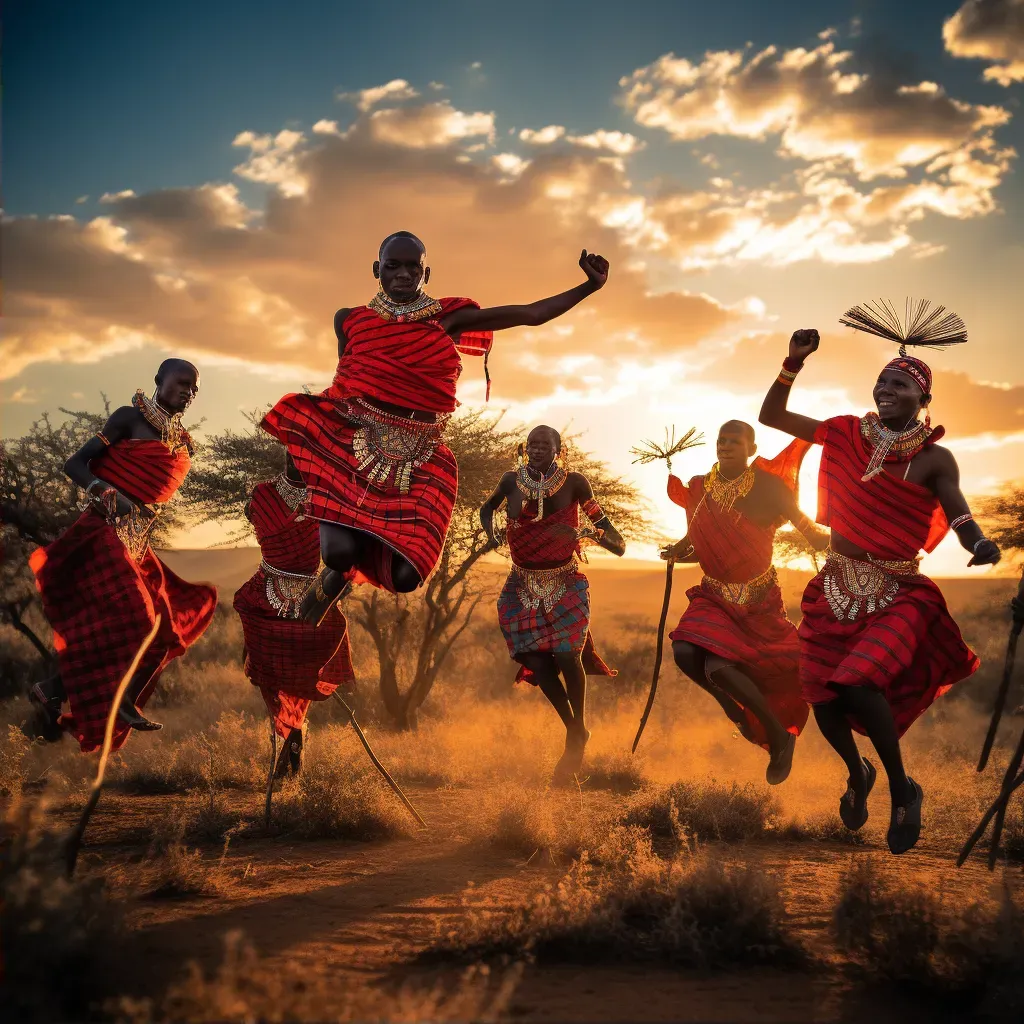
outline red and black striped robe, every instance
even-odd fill
[[[936,583],[921,574],[899,577],[899,590],[890,605],[851,622],[838,622],[826,600],[822,572],[807,585],[801,605],[803,616],[800,628],[802,692],[811,704],[834,700],[838,686],[867,686],[882,692],[889,701],[900,736],[940,696],[979,668],[980,661],[964,642]],[[823,421],[814,438],[824,449],[820,468],[818,521],[876,558],[895,561],[913,560],[921,550],[932,551],[949,529],[946,518],[935,496],[926,487],[900,478],[905,462],[862,482],[872,452],[860,433],[860,418],[848,414]],[[930,444],[942,436],[940,427],[931,435]],[[860,732],[865,730],[852,718],[851,725]]]
[[[305,621],[280,617],[267,598],[268,577],[262,567],[235,593],[234,606],[242,622],[245,644],[244,673],[260,690],[279,735],[286,738],[291,729],[302,729],[311,701],[327,700],[339,686],[351,690],[355,680],[346,618],[335,604],[319,627]],[[255,529],[264,562],[285,572],[312,576],[318,571],[320,556],[319,533],[316,521],[303,516],[302,506],[293,511],[284,501],[273,483],[261,483],[255,487],[245,513]]]
[[[463,334],[457,346],[436,319],[401,322],[384,320],[365,305],[352,310],[342,325],[347,343],[331,387],[319,395],[291,394],[281,399],[262,421],[263,428],[286,445],[309,491],[308,514],[317,519],[358,530],[373,539],[368,558],[356,568],[369,583],[393,591],[390,568],[392,551],[398,553],[413,565],[423,581],[438,562],[450,522],[458,485],[458,467],[450,449],[439,443],[429,461],[414,470],[409,494],[368,482],[351,447],[357,426],[345,416],[345,399],[357,397],[439,415],[450,414],[457,406],[455,391],[462,367],[459,353],[486,355],[491,345],[491,334]],[[466,298],[442,298],[442,315],[477,304]]]
[[[565,591],[551,609],[542,604],[535,609],[524,605],[519,592],[522,585],[520,575],[514,571],[510,573],[497,601],[499,622],[512,659],[521,661],[523,655],[536,653],[547,654],[580,652],[584,669],[588,675],[614,676],[618,673],[609,667],[597,653],[590,629],[590,599],[588,578],[578,570],[564,574]],[[541,519],[536,519],[537,501],[526,501],[519,518],[508,521],[507,538],[513,563],[518,566],[542,569],[564,565],[580,552],[578,537],[580,505],[578,501]],[[523,665],[515,680],[536,684],[532,671]]]
[[[62,682],[70,705],[70,713],[61,717],[61,726],[77,738],[84,753],[101,747],[108,714],[117,687],[159,613],[161,620],[160,630],[138,669],[147,680],[135,703],[143,708],[164,668],[197,640],[212,621],[218,595],[212,585],[183,582],[148,548],[138,563],[133,560],[114,529],[92,505],[54,543],[33,553],[30,561],[42,598],[43,608],[52,628]],[[95,475],[146,504],[167,502],[183,482],[190,468],[190,457],[184,444],[172,453],[160,439],[124,439],[113,444],[89,465]],[[112,749],[122,746],[131,730],[116,721]]]
[[[758,602],[737,605],[699,583],[687,591],[688,606],[670,637],[672,641],[684,641],[738,665],[755,684],[778,721],[789,733],[800,735],[810,712],[800,693],[798,637],[795,625],[787,618],[780,588],[773,585]],[[762,575],[771,567],[775,534],[781,523],[759,526],[735,509],[725,513],[704,490],[703,476],[694,476],[686,487],[673,475],[669,482],[669,497],[687,511],[688,534],[703,573],[724,583],[742,583]],[[796,496],[799,468],[810,444],[796,440],[771,461],[758,458],[752,464],[756,471],[778,476]],[[752,712],[744,708],[743,736],[767,750],[771,748],[765,728]]]

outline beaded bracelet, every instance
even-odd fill
[[[784,361],[778,377],[777,382],[787,387],[791,386],[802,368],[803,364],[788,357]]]
[[[973,521],[973,515],[969,512],[957,517],[949,523],[949,527],[954,531],[968,522]]]

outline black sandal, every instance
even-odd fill
[[[147,718],[141,713],[130,696],[125,694],[118,709],[117,719],[120,723],[138,731],[148,732],[161,730],[163,725]]]
[[[782,749],[776,753],[772,753],[766,771],[766,780],[769,785],[778,785],[785,781],[791,773],[793,759],[797,737],[789,732],[787,742]]]
[[[875,783],[877,776],[877,772],[873,765],[866,757],[861,757],[865,770],[865,776],[866,784],[862,803],[858,804],[856,791],[852,784],[852,779],[848,779],[848,787],[840,801],[839,815],[844,825],[851,831],[856,831],[863,827],[868,819],[867,799]]]
[[[49,697],[42,691],[41,684],[37,683],[30,690],[28,696],[32,713],[22,728],[23,735],[32,740],[40,738],[47,742],[57,742],[63,737],[63,730],[59,722],[62,700],[59,696]]]
[[[923,791],[920,785],[908,776],[908,780],[914,789],[915,797],[909,804],[893,807],[890,825],[887,835],[887,841],[891,854],[898,855],[907,852],[915,846],[920,837],[922,822]]]

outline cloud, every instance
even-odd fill
[[[110,196],[101,218],[12,218],[4,225],[8,299],[2,366],[5,376],[39,360],[92,361],[123,348],[147,344],[209,361],[291,369],[299,381],[328,371],[336,357],[331,318],[337,307],[365,302],[374,289],[370,266],[380,238],[399,227],[413,230],[428,242],[435,294],[468,294],[485,304],[524,302],[561,291],[583,280],[577,262],[581,248],[604,253],[612,262],[614,284],[551,328],[502,335],[495,357],[495,401],[553,390],[562,382],[545,370],[565,357],[616,350],[623,360],[649,360],[684,351],[749,316],[705,296],[678,291],[653,293],[627,239],[602,213],[604,197],[630,193],[623,170],[600,151],[581,147],[533,153],[530,161],[466,153],[464,144],[493,133],[493,116],[461,112],[447,104],[425,103],[403,108],[380,108],[361,115],[343,132],[240,133],[233,141],[250,155],[237,169],[238,177],[267,186],[265,206],[247,207],[233,183]],[[481,370],[470,361],[465,376],[469,395],[479,391]]]
[[[381,109],[373,112],[369,120],[369,129],[372,136],[378,142],[421,149],[439,148],[464,139],[484,137],[490,142],[494,140],[495,114],[482,112],[466,113],[455,108],[447,100],[410,107]]]
[[[13,404],[34,404],[38,402],[42,396],[43,392],[23,386],[18,388],[7,397],[6,401]]]
[[[1024,0],[968,0],[943,24],[943,38],[947,52],[956,57],[984,60],[991,64],[983,73],[984,79],[1006,87],[1024,80]]]
[[[359,111],[364,113],[386,100],[390,102],[409,100],[417,98],[419,94],[405,79],[394,79],[382,85],[363,89],[353,92],[345,92],[338,94],[338,99],[348,101],[354,104]],[[436,87],[436,83],[431,83],[431,87]]]
[[[662,129],[678,140],[698,140],[717,135],[759,140],[778,137],[782,156],[814,162],[837,160],[847,163],[858,178],[866,181],[880,176],[905,177],[908,171],[967,147],[973,147],[995,128],[1006,123],[1011,115],[1001,107],[974,105],[951,98],[934,82],[897,86],[848,69],[854,54],[838,50],[831,39],[812,49],[781,50],[773,45],[751,55],[748,51],[710,51],[699,64],[667,54],[621,79],[621,102],[641,126]]]
[[[532,146],[548,146],[564,139],[566,143],[588,149],[606,151],[619,156],[631,155],[645,147],[645,143],[632,134],[613,130],[599,129],[586,135],[568,135],[564,126],[556,125],[549,125],[537,130],[524,129],[519,132],[518,138]]]

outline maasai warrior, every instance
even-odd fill
[[[263,427],[287,446],[308,489],[307,513],[319,521],[323,571],[302,601],[301,614],[310,621],[319,622],[336,601],[347,579],[359,578],[392,592],[412,592],[436,566],[448,528],[457,488],[457,464],[442,440],[445,424],[456,407],[455,387],[461,371],[460,354],[488,355],[493,332],[524,325],[541,325],[563,314],[605,284],[608,261],[584,251],[578,262],[587,280],[566,292],[528,304],[481,309],[470,298],[432,298],[423,291],[430,277],[424,244],[408,232],[398,232],[384,240],[372,268],[380,290],[368,305],[338,310],[334,320],[340,362],[331,388],[319,395],[292,394],[284,397],[264,418]]]
[[[813,708],[820,731],[845,762],[849,772],[848,787],[840,802],[840,815],[847,828],[858,829],[868,820],[867,799],[876,778],[876,767],[860,755],[851,728],[868,737],[887,773],[892,805],[887,845],[897,855],[915,846],[921,830],[922,788],[905,773],[899,739],[935,699],[978,669],[979,659],[965,644],[937,586],[917,570],[920,550],[931,551],[951,527],[972,556],[968,565],[996,564],[1001,554],[974,521],[959,486],[959,471],[952,453],[936,444],[945,431],[918,418],[931,402],[932,373],[923,361],[903,354],[883,367],[872,392],[878,413],[839,416],[820,421],[788,411],[787,401],[794,378],[820,342],[817,330],[795,331],[780,375],[765,397],[760,422],[824,447],[820,471],[818,522],[831,527],[831,544],[824,568],[806,587],[801,606],[803,618],[799,628],[802,693]]]
[[[512,658],[522,665],[516,680],[536,684],[555,709],[566,728],[565,750],[555,772],[555,782],[569,781],[580,769],[590,733],[585,722],[586,675],[615,675],[596,653],[589,629],[590,605],[588,579],[579,569],[580,539],[587,536],[618,557],[626,551],[624,541],[598,504],[588,479],[576,472],[568,472],[558,457],[561,451],[561,436],[550,426],[538,426],[530,433],[515,472],[506,473],[480,511],[482,526],[495,547],[499,542],[494,530],[493,513],[507,502],[507,541],[514,566],[497,601],[499,621]],[[581,512],[586,524],[580,529]]]
[[[162,670],[200,637],[212,620],[217,598],[214,586],[183,582],[154,553],[148,543],[162,504],[169,501],[185,479],[191,465],[192,442],[180,419],[199,390],[199,373],[190,362],[169,358],[158,368],[153,398],[138,390],[131,405],[117,409],[102,428],[70,458],[63,469],[85,491],[90,503],[77,521],[48,547],[35,550],[30,560],[54,636],[60,677],[35,686],[30,697],[37,710],[41,734],[56,739],[62,728],[76,736],[84,753],[100,748],[109,711],[118,685],[159,614],[160,630],[128,687],[117,714],[112,749],[122,746],[131,729],[154,730],[162,727],[140,713]],[[70,703],[70,714],[60,716],[64,698]]]
[[[771,461],[756,457],[755,431],[748,423],[733,420],[722,425],[717,438],[718,462],[707,475],[693,477],[686,486],[678,477],[669,476],[669,496],[687,511],[688,536],[661,554],[677,561],[698,562],[705,575],[700,584],[687,591],[688,606],[671,637],[675,662],[684,673],[714,697],[745,738],[771,753],[765,777],[770,784],[782,783],[790,773],[796,739],[808,719],[808,708],[800,693],[797,631],[786,615],[772,554],[776,530],[789,520],[817,550],[828,546],[827,535],[812,525],[796,506],[799,467],[810,444],[797,440]]]
[[[257,484],[244,510],[254,528],[263,556],[257,572],[235,593],[234,606],[242,622],[245,641],[244,673],[260,690],[277,732],[285,741],[275,774],[297,773],[300,767],[304,725],[311,702],[328,699],[339,686],[351,690],[354,678],[347,622],[337,605],[333,606],[319,628],[298,618],[298,605],[320,565],[319,525],[304,514],[306,490],[290,456],[286,456],[286,470],[272,481]]]

